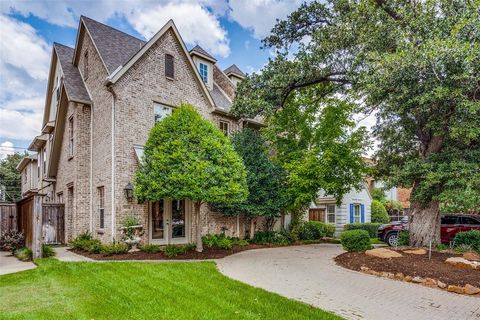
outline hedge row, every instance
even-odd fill
[[[367,231],[371,239],[372,238],[377,238],[378,234],[378,229],[381,224],[379,223],[354,223],[350,224],[346,224],[344,227],[345,232],[346,231],[351,230],[363,230]]]

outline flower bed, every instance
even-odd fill
[[[429,261],[428,254],[413,254],[405,253],[405,249],[397,250],[403,257],[391,258],[381,258],[368,255],[364,252],[348,252],[340,255],[335,258],[336,263],[341,266],[353,270],[363,272],[378,276],[435,287],[458,293],[466,293],[471,292],[471,287],[480,288],[480,270],[464,269],[450,265],[444,262],[451,257],[461,257],[462,254],[436,252],[432,252],[432,256]],[[480,293],[475,295],[480,297]]]

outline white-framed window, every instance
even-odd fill
[[[47,156],[47,149],[45,146],[43,149],[43,154],[42,158],[43,162],[43,173],[44,177],[46,175],[46,171],[47,163],[46,164]]]
[[[354,204],[353,207],[354,219],[354,223],[361,223],[361,205],[359,204]]]
[[[228,136],[229,134],[229,123],[225,121],[219,121],[219,127],[221,131],[226,135],[224,136]]]
[[[157,103],[154,103],[154,117],[155,123],[160,121],[164,119],[166,117],[172,114],[172,108],[168,106]]]
[[[97,188],[98,192],[98,201],[99,219],[99,228],[102,229],[105,227],[104,212],[104,188],[103,186]]]
[[[199,63],[199,69],[200,75],[203,81],[206,83],[208,82],[208,65],[203,63]]]
[[[68,119],[69,145],[69,156],[72,157],[74,153],[74,136],[73,132],[74,128],[73,129],[74,123],[73,116],[72,116]]]
[[[328,204],[327,207],[327,222],[330,223],[334,224],[336,222],[335,217],[335,207],[337,207],[333,204]]]

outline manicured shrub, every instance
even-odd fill
[[[55,252],[52,246],[44,244],[42,246],[42,257],[45,258],[51,257],[55,255]]]
[[[89,253],[93,253],[97,254],[102,252],[103,248],[103,246],[100,240],[86,240],[84,246],[84,251],[88,251]]]
[[[324,224],[325,236],[326,237],[330,237],[330,238],[334,236],[336,229],[336,225],[334,224]]]
[[[437,244],[436,247],[437,251],[443,251],[449,249],[449,246],[439,243],[441,244]]]
[[[15,250],[24,246],[24,236],[22,232],[20,232],[13,230],[9,230],[11,231],[4,232],[1,237],[0,240],[0,249],[8,250],[14,254]]]
[[[290,244],[292,241],[288,234],[285,232],[265,231],[255,232],[254,238],[250,241],[251,243],[262,244],[267,244],[286,245]]]
[[[208,247],[212,248],[212,247],[224,249],[231,249],[234,245],[238,245],[243,246],[248,245],[248,241],[244,240],[240,240],[239,238],[226,236],[225,234],[213,235],[214,234],[209,234],[207,235],[202,237],[203,244]]]
[[[346,224],[344,227],[345,232],[346,231],[353,230],[364,230],[368,232],[371,239],[372,238],[377,238],[378,234],[378,228],[380,225],[380,223],[354,223],[350,224]]]
[[[361,230],[357,229],[358,230],[354,230],[344,231],[341,235],[341,243],[343,248],[348,251],[363,251],[367,250],[371,248],[370,239],[369,233],[365,230]]]
[[[103,245],[101,248],[101,253],[106,255],[110,255],[126,253],[128,252],[129,248],[127,244],[122,242],[114,242],[114,243],[107,245]]]
[[[315,221],[308,221],[302,223],[299,230],[299,239],[302,240],[320,240],[324,235],[325,237],[325,229],[322,223]]]
[[[472,231],[461,232],[457,233],[454,239],[454,246],[457,247],[463,245],[471,247],[474,250],[480,252],[480,231],[476,230],[470,230]]]
[[[387,211],[385,207],[381,202],[377,200],[373,200],[371,204],[371,219],[372,223],[380,223],[385,224],[390,222],[390,219]]]
[[[194,250],[196,247],[196,245],[194,244],[188,244],[186,245],[181,246],[173,245],[167,245],[164,250],[164,254],[168,257],[174,257],[178,255],[186,253],[186,252]]]
[[[24,261],[31,261],[33,255],[32,250],[26,247],[22,247],[15,250],[14,254],[19,260]]]
[[[398,245],[401,246],[407,246],[410,244],[409,233],[408,231],[404,230],[403,230],[399,232],[398,239]]]
[[[92,240],[93,238],[91,234],[88,232],[90,231],[86,231],[78,235],[75,239],[80,240]]]
[[[156,253],[161,251],[161,247],[157,245],[154,245],[150,244],[148,245],[144,245],[140,247],[140,250],[144,252],[151,253]]]

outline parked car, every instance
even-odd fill
[[[480,230],[480,216],[474,215],[453,214],[451,215],[441,215],[441,243],[448,244],[454,239],[455,235],[459,232],[473,230]],[[395,246],[398,241],[398,233],[403,230],[408,230],[408,217],[404,217],[401,221],[395,222],[388,224],[381,225],[378,230],[378,238],[391,246]]]

